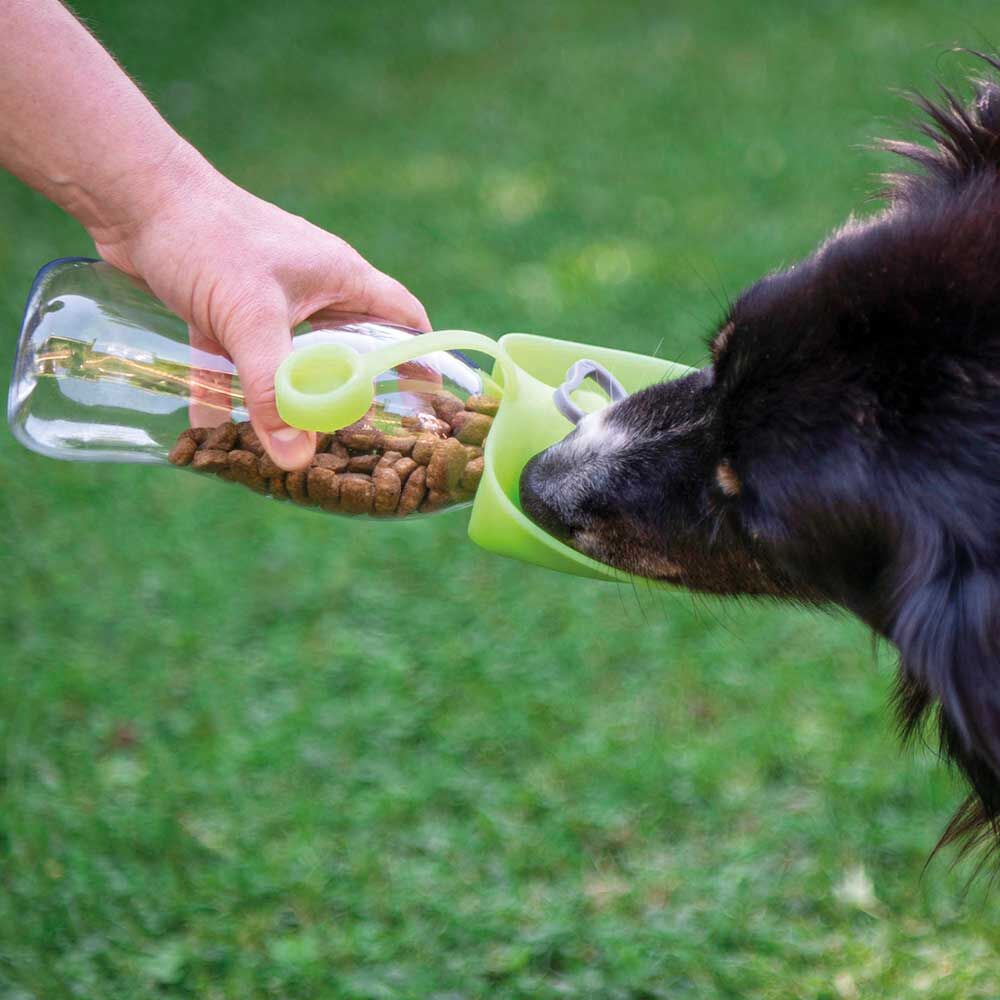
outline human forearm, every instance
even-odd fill
[[[204,159],[175,132],[99,43],[57,0],[0,0],[0,164],[69,212],[83,224],[98,243],[115,242],[134,221],[149,216],[180,187],[195,184],[211,171]]]

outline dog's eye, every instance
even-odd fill
[[[713,361],[717,363],[724,352],[736,327],[734,323],[731,319],[721,329],[715,336],[712,341],[710,346],[711,354]]]

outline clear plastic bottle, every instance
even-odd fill
[[[519,505],[521,472],[533,457],[561,440],[583,416],[664,379],[683,377],[690,369],[664,359],[526,333],[507,333],[495,340],[470,331],[448,330],[424,334],[361,317],[316,318],[294,332],[294,348],[275,374],[277,408],[288,424],[318,432],[317,449],[307,472],[285,473],[269,461],[246,418],[241,389],[232,364],[218,352],[190,342],[186,325],[162,306],[142,284],[97,261],[65,258],[42,267],[29,294],[9,397],[9,420],[14,436],[32,450],[57,459],[170,464],[241,484],[263,494],[335,513],[390,518],[408,517],[470,505],[469,538],[489,551],[561,572],[621,582],[621,573],[569,547],[529,519]]]
[[[69,258],[48,264],[38,273],[27,303],[9,396],[8,418],[15,438],[37,453],[66,460],[168,463],[241,484],[263,494],[331,512],[398,518],[454,508],[471,502],[483,471],[483,445],[499,405],[500,392],[484,368],[463,352],[436,351],[376,375],[372,405],[354,425],[317,436],[317,451],[308,472],[286,473],[269,461],[249,423],[238,378],[229,359],[211,348],[190,343],[187,326],[157,301],[143,284],[100,262]],[[415,336],[415,331],[365,318],[339,317],[329,323],[305,324],[295,332],[294,345],[338,344],[362,354]]]

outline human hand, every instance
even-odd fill
[[[313,435],[286,427],[276,411],[273,381],[277,367],[291,349],[291,328],[321,310],[362,313],[426,331],[430,326],[422,306],[405,288],[370,265],[344,241],[256,197],[226,179],[166,123],[134,83],[59,0],[1,0],[4,30],[0,34],[0,164],[68,211],[86,227],[103,258],[117,268],[142,279],[163,302],[190,325],[192,346],[213,355],[223,351],[237,367],[249,415],[262,443],[278,465],[289,470],[303,468],[312,456]],[[211,374],[198,392],[211,394]]]
[[[373,267],[343,240],[239,188],[194,154],[184,165],[176,181],[142,202],[141,216],[90,231],[101,257],[115,267],[142,279],[165,305],[190,324],[192,346],[212,352],[220,348],[236,365],[250,418],[264,447],[279,466],[292,471],[306,467],[314,453],[315,435],[289,428],[280,418],[275,405],[274,374],[291,347],[291,328],[322,310],[366,314],[424,331],[431,328],[422,304],[399,283]]]

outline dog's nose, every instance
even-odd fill
[[[571,534],[571,530],[556,506],[546,496],[547,488],[551,492],[551,485],[543,471],[542,455],[537,455],[528,462],[521,474],[519,489],[521,505],[524,512],[533,522],[549,534],[561,541],[567,541]]]

